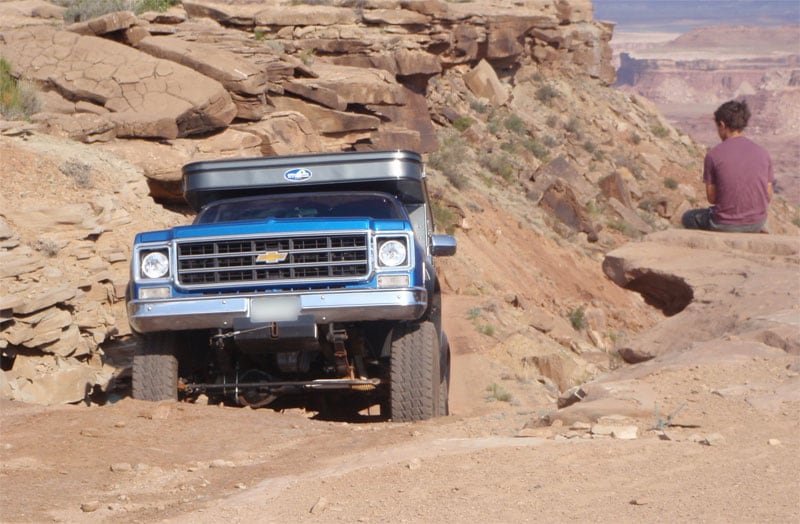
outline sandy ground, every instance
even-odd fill
[[[627,440],[591,435],[584,425],[548,427],[522,431],[527,423],[555,407],[551,401],[535,402],[525,395],[527,384],[512,379],[502,382],[513,394],[510,402],[488,401],[484,385],[506,378],[503,367],[485,357],[485,347],[455,349],[451,395],[452,416],[420,423],[369,422],[320,420],[301,410],[279,412],[183,403],[152,404],[126,398],[108,405],[44,407],[5,402],[0,405],[0,522],[572,522],[607,521],[630,522],[796,522],[800,517],[800,402],[759,402],[759,398],[798,380],[798,358],[790,355],[736,359],[658,370],[639,380],[655,390],[659,410],[650,419],[600,421],[612,425],[636,425],[638,438]],[[672,413],[671,425],[663,424]]]

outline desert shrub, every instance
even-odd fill
[[[545,104],[549,104],[554,99],[560,96],[561,94],[556,88],[549,84],[545,84],[537,89],[535,95],[536,99],[541,102]]]
[[[604,161],[606,157],[604,151],[597,149],[594,153],[593,158],[597,161]]]
[[[92,188],[91,165],[77,159],[69,159],[62,164],[59,168],[60,171],[67,176],[73,179],[77,188],[85,189]]]
[[[554,128],[558,125],[559,121],[559,118],[555,115],[551,115],[547,117],[546,123],[550,128]]]
[[[480,316],[482,312],[481,308],[476,306],[470,309],[467,314],[467,318],[470,320],[474,320]]]
[[[578,331],[582,330],[585,326],[586,321],[585,318],[585,309],[582,305],[578,307],[573,309],[568,312],[568,317],[573,328]]]
[[[544,161],[549,157],[549,150],[547,146],[534,139],[530,139],[523,142],[523,146],[529,151],[538,159]]]
[[[27,82],[17,80],[12,74],[12,68],[9,62],[0,57],[0,113],[5,118],[10,120],[27,119],[40,109],[41,105],[38,94],[33,85]]]
[[[596,145],[590,140],[587,140],[584,144],[584,148],[587,152],[592,153],[594,153],[596,149]]]
[[[662,126],[659,125],[655,125],[651,127],[651,131],[656,137],[661,138],[665,138],[669,136],[669,130],[666,128]]]
[[[162,12],[179,2],[176,0],[68,0],[62,3],[66,8],[63,16],[65,23],[73,23],[88,20],[106,14],[119,11],[132,11],[137,14],[149,11],[155,11]]]
[[[636,237],[638,232],[634,227],[626,222],[618,220],[610,220],[606,225],[611,229],[619,232],[628,237]]]
[[[504,123],[504,127],[508,130],[516,134],[525,134],[527,130],[525,123],[520,117],[515,114],[511,114],[505,119]]]
[[[453,121],[453,125],[457,130],[462,132],[466,130],[473,125],[474,121],[473,119],[467,116],[462,116]]]
[[[631,142],[635,145],[639,145],[637,144],[641,143],[642,138],[641,137],[637,132],[633,132],[631,136]]]
[[[42,238],[35,241],[33,245],[35,250],[42,253],[49,258],[55,257],[60,251],[60,247],[58,243],[54,240],[46,238]]]
[[[491,115],[487,123],[487,130],[492,134],[496,136],[500,133],[502,122],[502,118],[496,113]]]
[[[568,132],[580,137],[582,133],[582,127],[580,121],[577,117],[573,117],[564,125],[564,129]]]
[[[492,110],[491,105],[484,100],[480,99],[472,99],[469,104],[471,109],[477,113],[482,114],[487,114]]]
[[[313,64],[315,60],[316,50],[312,48],[303,50],[299,53],[299,57],[301,61],[302,61],[304,65],[309,66]]]
[[[448,234],[454,234],[458,221],[458,216],[448,207],[437,201],[433,201],[432,206],[432,211],[435,225],[440,229],[444,231]]]
[[[515,170],[512,160],[507,153],[504,152],[492,153],[484,155],[480,158],[480,165],[493,174],[500,177],[505,180],[510,182],[513,178]]]
[[[456,134],[443,138],[440,149],[430,154],[428,165],[432,168],[442,173],[447,180],[457,189],[462,189],[466,184],[466,176],[464,172],[464,167],[465,161],[468,157],[469,149],[464,139]]]
[[[664,181],[664,186],[667,188],[672,190],[677,189],[678,185],[678,183],[675,179],[667,177]]]
[[[255,30],[253,36],[254,40],[261,42],[265,40],[266,36],[264,32],[260,30]]]
[[[546,135],[541,138],[541,140],[542,144],[548,148],[552,148],[558,146],[559,144],[558,140],[555,137],[551,135]]]
[[[495,382],[490,385],[486,387],[487,396],[486,394],[486,400],[492,402],[496,401],[509,402],[512,400],[512,395],[505,388]]]

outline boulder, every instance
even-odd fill
[[[464,76],[466,84],[476,97],[484,98],[490,101],[495,107],[504,104],[508,99],[509,95],[509,91],[500,81],[496,73],[490,64],[485,60],[481,60],[475,67]]]
[[[265,71],[260,69],[251,63],[230,52],[198,42],[191,42],[174,37],[165,36],[143,38],[136,47],[149,55],[181,64],[218,81],[228,90],[247,95],[258,95],[266,92],[267,76]]]
[[[88,35],[101,36],[110,33],[127,29],[135,25],[138,21],[136,16],[133,12],[127,11],[118,11],[95,17],[88,20],[75,23],[65,27],[65,30],[84,35]]]
[[[298,99],[287,97],[272,97],[271,100],[277,110],[299,112],[306,116],[313,124],[317,132],[325,134],[335,134],[378,129],[380,125],[380,119],[374,116],[332,110],[313,104],[306,103]]]
[[[327,26],[353,24],[360,19],[355,9],[322,5],[293,5],[291,9],[278,5],[261,8],[255,15],[254,20],[256,26]]]
[[[113,41],[49,28],[30,29],[24,28],[6,32],[0,46],[0,54],[9,58],[13,66],[23,77],[66,94],[73,99],[89,101],[103,106],[114,114],[108,116],[117,127],[117,136],[130,136],[172,138],[211,131],[228,125],[236,114],[236,108],[228,94],[220,83],[179,64],[157,59]]]
[[[318,152],[322,149],[319,136],[315,131],[312,122],[301,113],[294,111],[278,111],[270,114],[264,119],[256,123],[240,125],[235,128],[255,135],[261,139],[261,155],[268,156]]]
[[[368,24],[391,25],[421,25],[425,26],[429,24],[430,18],[424,14],[410,10],[400,9],[372,9],[363,11],[362,20]]]

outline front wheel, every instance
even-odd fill
[[[428,321],[417,324],[400,324],[393,330],[391,344],[390,374],[391,378],[390,399],[390,411],[392,420],[401,422],[423,420],[439,416],[446,403],[443,407],[441,392],[442,383],[440,371],[440,343],[437,331],[433,323]]]
[[[177,340],[175,332],[162,332],[143,335],[135,349],[132,374],[132,398],[149,401],[177,400],[178,370],[178,360],[175,353]]]

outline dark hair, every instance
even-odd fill
[[[747,126],[751,113],[745,101],[735,101],[731,100],[721,105],[714,113],[714,120],[718,123],[724,123],[726,127],[734,131],[742,131]]]

